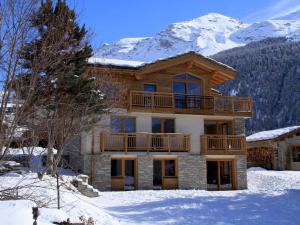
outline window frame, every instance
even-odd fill
[[[203,96],[204,94],[204,82],[202,78],[199,78],[199,77],[192,74],[187,73],[185,74],[178,74],[173,76],[172,83],[172,93],[176,93],[173,88],[174,87],[174,83],[183,83],[185,87],[185,95],[191,95],[188,92],[188,85],[189,83],[198,84],[200,85],[200,91],[199,95]],[[183,75],[188,76],[190,76],[196,79],[176,79],[176,77],[181,76]]]
[[[219,132],[221,129],[221,123],[225,123],[227,124],[229,129],[229,133],[227,135],[234,135],[235,131],[234,133],[234,120],[227,119],[223,120],[223,119],[218,120],[208,119],[204,119],[204,134],[207,135],[225,135],[227,134],[219,134]],[[211,122],[216,123],[217,129],[217,134],[207,134],[205,128],[205,123],[207,122]]]
[[[176,133],[176,118],[168,117],[152,117],[151,120],[151,129],[152,133],[154,133],[153,130],[153,120],[160,120],[160,124],[161,124],[160,128],[160,132],[158,133],[164,133],[165,127],[165,121],[168,120],[173,120],[174,122],[174,132],[172,133]]]
[[[162,178],[178,178],[178,158],[170,158],[172,157],[164,158],[155,158],[157,157],[153,158],[153,164],[154,166],[154,161],[161,161],[162,173]],[[173,176],[166,176],[165,170],[166,168],[165,169],[166,165],[165,167],[165,161],[169,161],[172,160],[176,163],[174,163],[175,167],[175,175]]]
[[[135,133],[136,131],[137,126],[136,123],[136,117],[134,116],[125,116],[113,115],[112,117],[111,115],[110,122],[110,128],[111,132],[118,133],[129,133],[127,132],[125,132],[125,120],[128,119],[134,119],[134,132],[129,132],[130,133]],[[120,119],[121,123],[120,124],[120,131],[118,132],[113,131],[113,120],[115,119]]]

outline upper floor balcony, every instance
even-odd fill
[[[248,117],[252,117],[252,99],[249,97],[240,97],[218,96],[207,96],[197,95],[181,94],[169,93],[157,92],[135,91],[130,91],[129,108],[130,111],[140,111],[151,112],[168,113],[191,114],[218,115],[243,116]]]

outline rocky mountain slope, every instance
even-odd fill
[[[236,48],[221,52],[213,56],[214,59],[234,67],[239,72],[239,76],[234,80],[227,82],[222,86],[217,88],[226,95],[249,96],[253,96],[254,108],[254,117],[247,122],[247,129],[248,133],[253,133],[259,131],[266,130],[295,125],[300,125],[300,41],[296,42],[291,42],[284,38],[271,38],[262,41],[251,43],[243,47]]]
[[[215,13],[211,13],[189,21],[175,23],[170,25],[165,29],[159,32],[152,37],[134,38],[125,38],[110,44],[105,44],[96,52],[96,56],[105,58],[124,59],[128,59],[142,61],[152,61],[159,58],[163,58],[189,51],[195,51],[205,55],[211,55],[221,51],[244,45],[254,41],[258,41],[270,37],[279,37],[283,36],[293,40],[300,38],[300,11],[278,18],[250,24],[244,23],[236,19]]]

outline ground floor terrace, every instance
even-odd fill
[[[111,154],[105,153],[97,155],[82,155],[82,172],[90,176],[90,180],[93,186],[102,191],[155,190],[182,189],[215,190],[226,190],[247,189],[246,155],[194,155],[186,153],[170,154],[130,154],[118,153]]]

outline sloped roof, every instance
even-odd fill
[[[286,135],[300,131],[300,126],[290,126],[292,127],[288,127],[272,130],[262,131],[251,135],[246,138],[247,142],[261,141],[268,140],[272,140],[280,138],[285,136]]]
[[[237,73],[232,67],[231,67],[195,52],[192,51],[162,59],[158,59],[154,61],[150,62],[146,62],[126,60],[113,59],[101,58],[90,58],[88,61],[89,64],[106,68],[108,67],[114,69],[121,69],[130,70],[134,72],[137,79],[143,79],[147,73],[148,74],[166,69],[180,64],[187,63],[190,65],[194,65],[203,69],[207,71],[212,74],[212,84],[215,85],[220,84],[228,80],[234,79]]]
[[[96,64],[106,66],[128,67],[135,68],[140,68],[163,61],[167,61],[176,58],[188,55],[195,55],[207,61],[222,67],[226,69],[230,69],[231,70],[236,71],[235,69],[227,65],[217,61],[213,59],[202,55],[193,51],[189,51],[189,52],[184,53],[164,58],[159,58],[153,61],[148,62],[129,60],[115,59],[105,58],[101,58],[93,57],[89,58],[88,63],[92,64]]]

